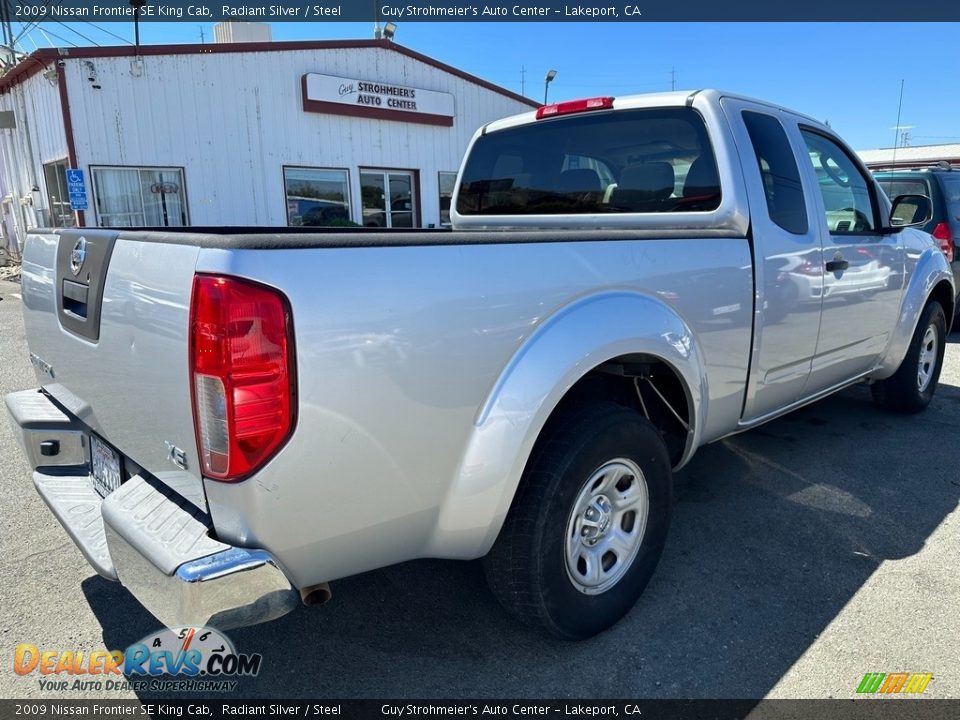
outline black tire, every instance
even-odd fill
[[[585,639],[610,627],[631,609],[649,582],[659,561],[670,524],[672,500],[672,471],[666,448],[655,426],[635,411],[606,401],[573,409],[546,431],[550,434],[541,438],[528,463],[507,519],[492,550],[484,559],[484,568],[491,590],[507,611],[521,622],[538,627],[561,639]],[[640,511],[634,516],[640,538],[634,555],[623,563],[622,574],[609,589],[596,586],[597,594],[586,594],[576,587],[567,566],[567,533],[575,502],[583,497],[589,479],[613,461],[625,460],[640,469],[648,501],[645,528],[641,529]],[[630,518],[611,516],[607,529]],[[623,479],[629,493],[633,493],[629,473]],[[577,547],[581,536],[575,531],[570,540]],[[610,492],[619,492],[620,482]]]
[[[929,404],[935,392],[942,367],[946,340],[946,317],[941,305],[935,301],[930,301],[922,313],[904,359],[895,374],[886,380],[876,382],[870,386],[874,400],[883,406],[902,413],[916,413],[925,409]],[[921,346],[930,346],[925,341],[928,329],[932,329],[936,342],[935,355],[935,363],[928,374],[929,380],[923,388],[918,380],[921,364]]]

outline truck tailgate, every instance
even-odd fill
[[[30,236],[23,259],[22,281],[26,334],[39,383],[52,397],[127,458],[120,474],[129,478],[143,468],[202,510],[206,507],[194,433],[188,364],[189,304],[198,248],[191,245],[145,243],[117,238],[117,231],[84,229]]]

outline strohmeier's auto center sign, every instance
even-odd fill
[[[303,105],[305,111],[336,114],[446,126],[452,126],[454,115],[454,96],[448,93],[409,87],[372,80],[349,78],[313,73],[308,73],[302,77]]]

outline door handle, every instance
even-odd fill
[[[825,267],[827,272],[833,272],[842,271],[846,270],[849,266],[849,262],[841,258],[827,262]]]

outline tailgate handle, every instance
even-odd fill
[[[63,310],[68,313],[85,320],[87,316],[88,298],[89,286],[69,280],[63,280],[62,291]]]
[[[847,270],[849,266],[849,261],[841,259],[835,259],[826,263],[826,268],[827,272],[834,272]]]

